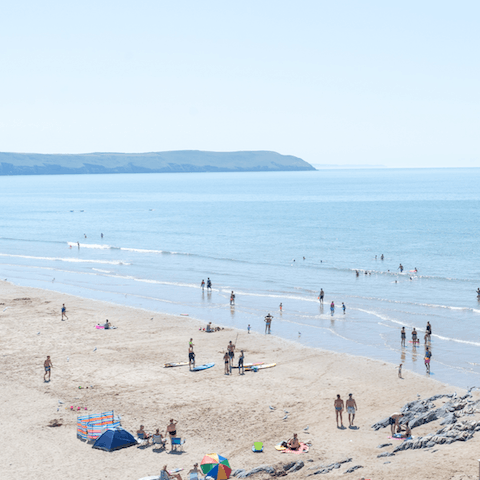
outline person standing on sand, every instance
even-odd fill
[[[195,368],[195,354],[193,348],[193,344],[194,343],[190,342],[189,347],[189,369],[191,370],[192,367]]]
[[[62,314],[62,321],[64,320],[64,316],[68,321],[68,318],[66,314],[66,308],[64,303],[61,310]]]
[[[341,398],[339,394],[337,394],[337,398],[334,402],[334,404],[336,415],[337,428],[339,428],[338,421],[340,417],[341,424],[341,427],[343,427],[343,423],[342,414],[344,407],[344,402]]]
[[[425,358],[425,364],[427,373],[430,374],[430,362],[432,354],[428,347],[426,347]]]
[[[405,347],[406,340],[406,336],[405,327],[402,327],[401,332],[401,346]]]
[[[250,334],[251,327],[249,323],[247,328],[248,334]]]
[[[238,366],[239,374],[243,375],[245,371],[244,368],[244,352],[245,351],[241,350],[241,354],[238,361]]]
[[[227,350],[229,355],[230,361],[230,369],[232,368],[233,364],[233,360],[235,355],[234,351],[235,349],[235,345],[234,345],[231,340],[227,346]]]
[[[229,375],[229,371],[230,371],[229,367],[230,357],[228,351],[224,354],[223,360],[224,358],[225,369],[224,373],[225,375]]]
[[[45,371],[44,378],[44,382],[47,382],[46,377],[48,372],[48,382],[50,381],[51,377],[51,370],[53,367],[53,365],[51,361],[50,356],[47,356],[47,358],[44,362],[44,367]]]
[[[319,299],[320,303],[322,303],[323,305],[324,299],[324,292],[322,288],[321,289],[319,295]]]
[[[178,424],[178,421],[173,420],[175,419],[170,419],[170,422],[168,426],[167,424],[166,432],[170,437],[171,440],[177,436],[177,429],[176,425]],[[172,447],[173,449],[173,444]]]
[[[397,413],[393,413],[389,418],[389,424],[391,427],[391,434],[392,436],[395,434],[396,428],[397,427],[399,426],[399,421],[404,415],[405,414]]]
[[[346,401],[346,406],[348,414],[349,421],[349,425],[353,427],[353,423],[355,416],[355,414],[358,409],[356,402],[353,398],[351,393],[350,392],[349,397]]]
[[[271,324],[273,316],[269,315],[271,314],[269,312],[265,318],[266,327],[265,328],[265,332],[266,334],[270,334],[271,332]]]

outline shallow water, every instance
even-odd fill
[[[312,346],[404,364],[404,368],[424,374],[423,331],[428,320],[432,325],[432,371],[434,378],[460,386],[480,385],[480,306],[475,291],[480,285],[480,249],[479,245],[480,169],[380,169],[376,170],[336,170],[290,173],[81,175],[0,177],[0,275],[18,284],[43,288],[170,313],[185,313],[212,323],[264,331],[263,317],[269,312],[274,316],[271,333]],[[407,326],[407,341],[414,325],[418,331],[422,346],[400,348],[400,327]],[[199,288],[202,279],[214,281],[211,295]],[[323,309],[317,298],[320,287],[326,291]],[[231,289],[236,293],[236,307],[228,306]],[[406,267],[403,275],[396,269],[401,262]],[[331,316],[330,302],[335,300],[336,310]],[[344,315],[339,307],[343,301],[347,307]]]

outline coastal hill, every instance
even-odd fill
[[[205,172],[241,172],[264,171],[299,171],[316,170],[313,166],[299,158],[270,151],[212,152],[191,150],[187,151],[153,152],[147,153],[99,153],[77,154],[51,154],[17,153],[0,152],[0,175],[36,175],[69,174],[134,173]]]

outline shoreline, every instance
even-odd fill
[[[381,452],[376,447],[387,440],[387,430],[374,431],[371,426],[416,398],[418,392],[424,398],[441,393],[452,393],[455,387],[404,370],[404,380],[398,379],[395,365],[363,357],[333,352],[299,344],[292,340],[228,327],[209,336],[198,330],[202,321],[192,317],[179,317],[137,308],[4,282],[0,299],[8,309],[0,313],[2,328],[3,366],[1,375],[3,418],[0,422],[6,431],[28,432],[29,438],[36,446],[34,453],[25,443],[8,443],[0,455],[9,478],[72,478],[72,471],[82,470],[82,479],[139,478],[157,474],[165,463],[171,468],[183,468],[182,475],[211,450],[225,455],[234,469],[302,460],[307,467],[339,461],[346,457],[353,457],[353,462],[329,473],[329,478],[413,478],[428,451],[407,451],[387,459],[376,457]],[[109,454],[92,448],[76,438],[76,413],[60,409],[58,399],[65,405],[86,406],[91,414],[112,409],[122,417],[122,425],[134,434],[141,422],[149,433],[158,427],[162,433],[170,417],[179,420],[178,434],[187,440],[183,454],[153,453],[151,447],[143,449],[132,447]],[[450,479],[461,467],[475,474],[478,470],[475,454],[479,441],[474,438],[468,441],[439,446],[434,462],[428,469],[429,478]],[[238,332],[238,347],[246,350],[246,361],[276,362],[278,366],[253,373],[223,375],[222,355],[229,340],[234,340]],[[339,392],[344,399],[352,391],[359,408],[355,423],[359,429],[336,429],[332,401]],[[186,360],[189,337],[194,339],[197,363],[215,362],[215,367],[202,372],[190,372],[185,368],[163,369],[163,363]],[[310,452],[300,455],[282,455],[272,447],[294,433],[298,433],[301,441],[312,441]],[[52,382],[43,384],[43,362],[47,354],[53,356]],[[106,317],[119,329],[107,331],[94,329],[95,324],[104,322]],[[264,454],[252,454],[251,447],[254,441],[264,441]],[[431,424],[414,429],[414,435],[424,435],[435,430]],[[356,464],[364,466],[360,472],[344,475],[345,470]],[[305,468],[287,476],[303,479],[309,472]],[[66,303],[68,320],[61,322],[61,304]],[[58,428],[46,427],[55,418],[64,424]],[[288,419],[282,421],[284,408],[289,412]],[[77,388],[91,385],[93,389]]]

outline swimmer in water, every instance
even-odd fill
[[[384,260],[384,255],[382,254],[380,258],[382,259],[380,260]]]

